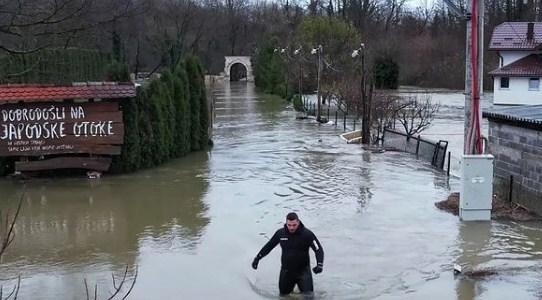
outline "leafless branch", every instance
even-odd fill
[[[115,278],[113,274],[112,275],[113,281],[113,285],[115,290],[114,293],[106,300],[110,300],[114,298],[121,290],[123,286],[126,281],[126,277],[128,273],[128,266],[126,266],[122,279],[120,282],[119,286],[117,287],[115,283]]]
[[[17,278],[17,283],[13,288],[11,292],[4,298],[3,295],[3,286],[0,286],[0,300],[15,300],[17,299],[20,288],[21,279],[19,275]]]
[[[13,241],[15,237],[15,224],[21,210],[22,205],[24,196],[24,192],[20,198],[18,205],[13,217],[10,218],[10,214],[9,209],[4,216],[5,220],[1,221],[2,215],[0,211],[0,260],[8,247]]]
[[[130,287],[122,299],[123,300],[127,298],[130,294],[134,287],[137,279],[138,273],[138,268],[136,265],[136,267],[132,282]]]
[[[138,273],[138,267],[136,266],[132,276],[129,276],[130,267],[127,265],[121,277],[122,278],[116,278],[114,274],[110,275],[112,276],[113,293],[107,298],[107,300],[120,299],[125,299],[129,296],[135,285],[137,279]],[[86,279],[84,279],[85,288],[86,294],[86,299],[90,300],[90,297],[88,288],[88,284]],[[95,284],[94,291],[94,296],[93,300],[98,300],[98,286],[99,285]],[[126,290],[127,284],[131,281],[129,288]]]
[[[29,54],[37,52],[48,47],[50,46],[48,45],[43,45],[39,47],[34,48],[29,50],[24,50],[9,48],[5,46],[1,45],[0,46],[0,50],[2,50],[8,53],[16,55],[27,54]]]
[[[397,111],[398,121],[403,127],[407,135],[412,136],[421,132],[429,127],[440,107],[439,103],[433,104],[430,97],[426,95],[420,99],[417,97],[407,97],[406,101],[400,102]]]
[[[89,300],[90,300],[89,295],[88,286],[86,278],[85,277],[84,282],[86,294],[86,299]]]
[[[135,5],[133,0],[120,3],[116,1],[106,2],[108,6],[101,6],[96,0],[44,0],[41,5],[29,3],[32,1],[19,1],[15,4],[3,7],[0,3],[0,49],[0,53],[5,52],[9,55],[31,53],[54,46],[67,45],[78,32],[86,31],[115,22],[121,19],[130,18],[144,13],[147,5],[147,1],[139,1]]]
[[[68,4],[76,1],[72,0],[68,0],[70,1],[65,1],[58,6],[57,2],[55,0],[55,7],[52,11],[48,12],[48,15],[38,20],[21,23],[18,24],[16,23],[11,24],[11,26],[22,28],[35,26],[40,25],[49,25],[61,23],[78,16],[79,14],[91,4],[92,0],[86,0],[77,8],[71,12],[66,13],[64,16],[60,16]]]

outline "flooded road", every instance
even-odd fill
[[[309,120],[295,120],[295,113],[283,102],[267,99],[255,93],[252,85],[232,84],[216,91],[216,118],[213,149],[207,153],[195,153],[157,168],[120,176],[107,176],[99,180],[74,179],[34,180],[25,184],[8,180],[0,181],[1,205],[14,207],[21,192],[26,189],[22,212],[17,224],[17,237],[0,266],[0,280],[22,275],[22,284],[19,299],[86,299],[84,279],[92,286],[98,283],[98,299],[105,299],[112,288],[111,273],[120,274],[127,265],[138,265],[140,275],[129,299],[278,299],[279,248],[261,261],[257,272],[249,268],[252,259],[261,247],[282,224],[287,212],[297,211],[305,225],[317,235],[325,250],[324,273],[314,276],[316,299],[323,299],[537,299],[542,293],[542,227],[536,223],[523,224],[495,222],[481,223],[460,223],[457,217],[437,210],[433,203],[447,197],[450,192],[459,190],[459,181],[435,170],[412,155],[394,152],[377,154],[363,151],[358,145],[345,145],[337,135],[343,132],[330,125],[321,125]],[[494,269],[497,275],[480,279],[453,276],[452,266],[456,262],[468,269]],[[9,287],[13,280],[1,284]]]

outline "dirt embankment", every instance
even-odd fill
[[[535,214],[529,211],[521,205],[504,201],[494,197],[492,203],[492,219],[501,220],[526,221],[538,220],[542,220],[542,217],[538,216]],[[447,199],[439,202],[435,202],[435,206],[440,209],[454,214],[455,215],[459,215],[459,193],[456,192],[449,195]]]

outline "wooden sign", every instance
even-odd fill
[[[78,153],[116,155],[120,154],[124,133],[123,118],[117,102],[96,102],[94,103],[28,103],[0,105],[0,156],[36,156],[56,154]]]

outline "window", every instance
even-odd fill
[[[500,88],[509,88],[509,77],[501,77],[500,80]]]
[[[530,78],[529,81],[529,90],[539,90],[540,81],[539,78]]]

